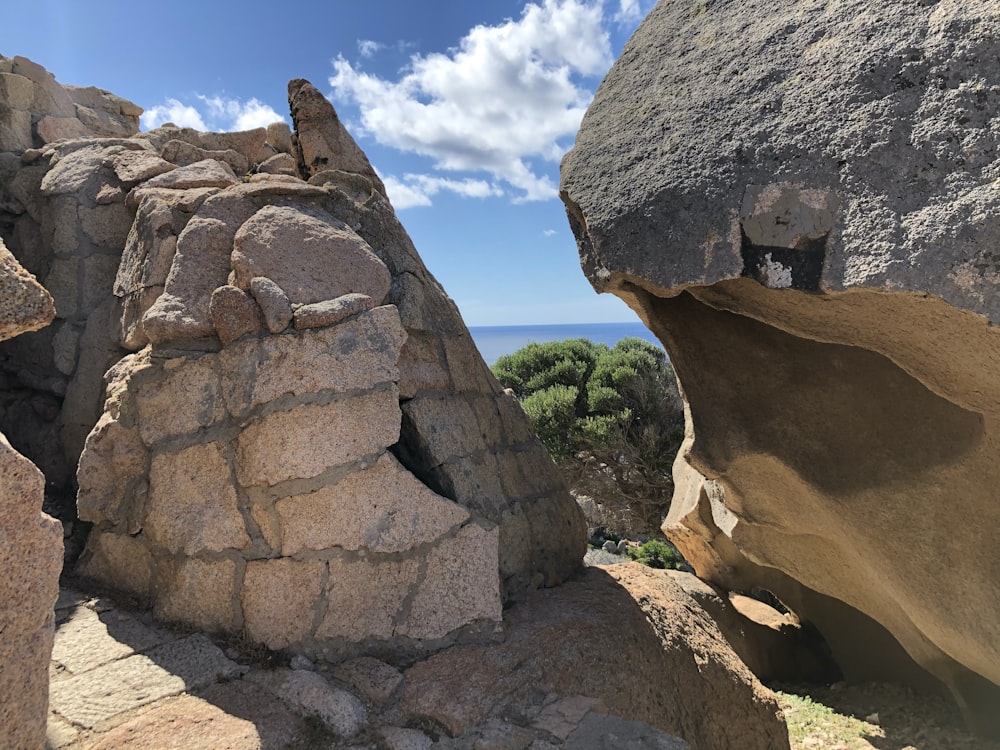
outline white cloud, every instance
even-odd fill
[[[285,119],[272,108],[255,98],[244,101],[236,98],[196,95],[196,99],[202,104],[196,106],[185,104],[175,98],[167,98],[164,104],[148,108],[141,116],[142,129],[149,130],[169,122],[181,127],[189,127],[204,131],[241,131],[262,127]]]
[[[556,235],[557,231],[553,229],[545,229],[547,230],[543,230],[543,235],[547,237],[551,237]]]
[[[391,176],[385,177],[383,181],[386,186],[387,193],[395,209],[400,210],[406,208],[432,205],[431,197],[440,192],[447,191],[466,197],[478,198],[497,197],[504,194],[502,188],[483,180],[469,179],[458,180],[408,173],[401,179]]]
[[[636,22],[640,19],[641,15],[639,0],[619,0],[619,8],[613,19],[616,23],[621,24]]]
[[[631,32],[648,14],[656,4],[656,0],[617,0],[618,8],[612,19],[614,23],[624,30]]]
[[[146,130],[153,129],[165,123],[170,122],[180,127],[187,127],[202,130],[207,130],[205,123],[200,114],[194,107],[184,104],[177,99],[167,98],[164,104],[146,109],[140,117],[141,126]]]
[[[341,56],[333,61],[335,73],[329,80],[336,98],[355,102],[360,109],[361,129],[382,144],[433,158],[436,170],[484,172],[516,189],[515,200],[542,200],[557,197],[557,187],[548,172],[570,146],[593,92],[580,84],[583,77],[602,75],[611,64],[611,48],[600,0],[543,0],[526,4],[520,18],[494,26],[476,26],[449,52],[413,56],[400,78],[395,81],[364,72]],[[406,185],[427,192],[412,180]]]
[[[234,98],[224,98],[219,96],[209,97],[198,95],[199,99],[208,107],[208,118],[210,122],[222,124],[222,130],[247,130],[265,126],[283,119],[274,109],[254,98],[244,102]]]
[[[371,40],[362,40],[357,40],[357,45],[359,52],[362,57],[370,57],[386,46],[384,44]]]

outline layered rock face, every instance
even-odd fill
[[[887,677],[947,686],[974,728],[996,734],[1000,663],[995,553],[1000,514],[992,494],[1000,476],[997,448],[1000,296],[996,252],[1000,203],[1000,18],[988,4],[859,2],[752,2],[660,3],[643,23],[600,88],[562,172],[563,195],[586,273],[596,289],[621,296],[665,343],[688,401],[688,436],[675,465],[676,495],[664,529],[702,576],[737,591],[762,586],[821,629],[848,678]]]
[[[465,634],[493,633],[501,618],[501,604],[535,586],[557,584],[578,567],[586,544],[583,518],[520,408],[493,379],[452,303],[422,263],[389,204],[381,182],[324,97],[304,80],[288,87],[295,132],[282,124],[241,133],[211,134],[168,126],[129,138],[85,137],[0,156],[0,230],[17,257],[42,280],[55,299],[57,325],[0,349],[5,382],[0,423],[14,427],[19,444],[44,469],[51,494],[77,492],[79,516],[94,525],[78,568],[85,574],[150,601],[159,617],[210,631],[246,633],[257,642],[331,658],[372,646],[386,653],[427,651]]]
[[[40,471],[25,457],[13,449],[4,435],[0,433],[0,555],[0,567],[5,573],[0,579],[0,664],[4,665],[0,673],[0,746],[11,748],[36,748],[44,745],[48,699],[48,672],[53,643],[55,618],[53,608],[57,596],[62,557],[62,529],[59,523],[42,512],[44,479]],[[51,296],[19,265],[0,239],[0,340],[45,326],[55,314]]]

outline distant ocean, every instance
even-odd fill
[[[625,323],[575,324],[510,326],[484,326],[470,327],[469,330],[486,364],[491,365],[501,356],[512,353],[532,342],[539,343],[576,338],[585,338],[595,342],[613,346],[622,339],[628,337],[635,337],[644,339],[659,346],[660,344],[649,330],[640,322]]]

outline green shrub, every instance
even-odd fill
[[[627,547],[626,554],[629,558],[649,567],[660,569],[679,569],[682,560],[672,547],[664,542],[656,540],[650,540],[638,547]]]
[[[670,469],[683,435],[683,410],[672,369],[662,349],[639,338],[625,338],[612,348],[583,339],[531,344],[497,360],[492,369],[500,383],[514,392],[532,421],[536,433],[558,464],[571,488],[594,499],[618,518],[619,531],[655,531],[667,513],[673,489]]]

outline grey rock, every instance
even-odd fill
[[[204,636],[196,634],[155,648],[146,654],[137,654],[105,664],[82,674],[51,684],[50,704],[62,716],[72,722],[89,729],[99,725],[115,716],[156,701],[162,698],[207,685],[221,678],[234,678],[240,675],[239,665],[229,659]]]
[[[306,715],[314,714],[319,716],[323,722],[341,737],[348,738],[358,733],[365,725],[368,719],[367,712],[360,700],[350,693],[332,686],[320,675],[311,671],[293,670],[279,689],[279,695],[295,709]]]
[[[792,18],[779,0],[754,0],[735,7],[720,3],[693,14],[687,6],[662,2],[652,10],[602,84],[583,121],[576,144],[563,161],[561,187],[587,276],[599,291],[623,290],[637,279],[645,289],[667,290],[749,275],[770,286],[832,291],[860,287],[927,292],[1000,323],[1000,296],[993,293],[997,271],[986,253],[1000,241],[996,222],[989,218],[1000,204],[1000,135],[995,128],[1000,66],[996,53],[1000,19],[991,5],[849,1],[832,9],[809,2]],[[893,24],[882,23],[883,13],[893,13]]]
[[[590,712],[577,727],[566,739],[562,746],[568,750],[620,750],[624,748],[631,750],[688,750],[690,746],[682,739],[659,731],[641,722],[626,720],[613,716]]]
[[[179,166],[187,166],[208,159],[226,163],[236,175],[245,175],[249,168],[248,158],[233,149],[219,150],[209,150],[181,140],[174,139],[166,142],[160,149],[160,155],[164,160]]]
[[[254,277],[250,283],[250,291],[262,311],[264,322],[268,330],[272,333],[279,333],[287,328],[293,317],[293,312],[291,304],[287,296],[278,284],[265,277]]]
[[[52,320],[56,312],[52,296],[20,264],[0,239],[0,340],[44,327]]]
[[[144,183],[144,187],[156,187],[178,189],[184,189],[210,187],[225,187],[236,183],[237,179],[232,169],[227,163],[208,158],[164,173],[150,179]]]
[[[267,143],[278,152],[283,153],[292,153],[291,132],[289,126],[283,122],[277,122],[269,125],[266,130],[267,134]]]
[[[429,750],[434,744],[430,737],[418,730],[391,726],[378,729],[378,735],[387,750]]]
[[[335,677],[349,686],[374,704],[380,706],[384,704],[391,698],[403,679],[402,673],[396,668],[373,657],[363,656],[337,664],[333,671]]]
[[[296,78],[288,83],[288,98],[303,169],[302,177],[311,176],[321,171],[336,170],[358,174],[365,178],[381,195],[385,196],[385,188],[366,156],[343,126],[332,107],[319,90],[307,81]]]
[[[0,565],[6,573],[0,580],[0,629],[4,634],[0,647],[0,692],[3,696],[2,720],[0,724],[0,745],[7,747],[39,747],[45,735],[45,724],[49,659],[52,649],[54,625],[53,607],[58,593],[58,580],[62,556],[62,530],[60,524],[41,512],[45,480],[40,471],[26,458],[13,449],[4,435],[0,432],[0,535],[4,540],[0,553]]]
[[[340,296],[334,299],[301,306],[295,310],[293,317],[296,330],[326,327],[340,322],[352,316],[373,308],[376,303],[369,295],[353,293]]]
[[[225,285],[216,289],[212,294],[209,306],[209,314],[213,325],[224,346],[246,335],[256,335],[261,331],[262,325],[260,309],[252,297],[237,287]]]
[[[124,611],[112,610],[100,615],[88,607],[78,607],[59,627],[56,633],[52,653],[52,661],[75,675],[86,672],[103,665],[162,644],[166,639],[165,634],[144,625]]]
[[[294,176],[298,176],[298,169],[294,157],[286,153],[278,153],[264,161],[257,169],[258,173],[273,174],[281,174]]]
[[[232,254],[232,265],[236,286],[248,289],[252,278],[260,276],[270,278],[284,290],[293,304],[311,304],[350,293],[364,293],[381,303],[389,290],[391,282],[390,272],[368,243],[343,222],[323,211],[303,206],[286,206],[268,205],[256,212],[236,233]],[[329,272],[330,268],[337,268],[336,275]]]

